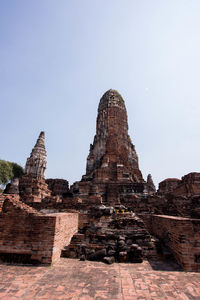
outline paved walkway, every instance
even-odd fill
[[[95,299],[96,300],[107,299],[112,300],[116,299],[129,300],[139,299],[142,300],[151,299],[155,300],[162,299],[175,299],[182,300],[193,299],[200,300],[200,273],[195,273],[181,272],[173,265],[166,265],[160,262],[148,262],[146,261],[141,264],[118,264],[108,265],[97,262],[82,262],[77,260],[67,259],[63,259],[52,267],[41,267],[6,265],[0,264],[0,299],[3,300],[25,299],[29,300],[40,299],[62,299],[85,300]]]

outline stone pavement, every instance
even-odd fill
[[[117,299],[128,300],[141,299],[139,300],[151,299],[155,300],[162,299],[177,299],[182,300],[193,299],[200,300],[200,273],[191,273],[180,271],[176,265],[162,263],[164,262],[145,261],[141,264],[118,264],[108,265],[98,262],[81,261],[70,259],[61,259],[61,261],[53,266],[40,266],[38,267],[0,264],[0,300],[28,299],[62,299],[85,300],[95,299],[96,300],[107,299],[112,300]]]

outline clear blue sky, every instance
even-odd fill
[[[46,131],[47,163],[46,177],[68,179],[70,184],[79,179],[85,172],[86,158],[95,133],[97,109],[100,98],[105,91],[111,88],[118,90],[124,98],[128,112],[129,132],[139,157],[139,164],[145,178],[150,172],[156,184],[167,177],[180,177],[192,171],[200,171],[200,27],[200,0],[195,0],[70,0],[29,0],[0,0],[0,127],[0,158],[16,162],[24,166],[34,144],[41,130]]]

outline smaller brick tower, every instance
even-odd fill
[[[50,196],[50,192],[47,184],[45,181],[44,174],[46,167],[46,160],[45,137],[45,133],[42,131],[39,136],[35,145],[31,152],[30,156],[27,160],[25,168],[25,173],[22,177],[19,182],[19,193],[22,199],[25,203],[40,202],[45,198]]]
[[[154,194],[156,191],[156,189],[151,175],[152,174],[148,174],[147,179],[147,189],[149,194]]]
[[[44,174],[46,167],[46,158],[45,139],[45,135],[44,131],[42,131],[39,136],[35,145],[31,152],[30,156],[27,160],[25,168],[25,174],[30,175],[34,178],[35,178],[39,179],[44,178]]]

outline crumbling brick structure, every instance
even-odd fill
[[[78,215],[74,213],[70,213],[45,215],[23,203],[16,196],[8,196],[4,201],[1,214],[0,215],[0,260],[21,262],[50,264],[55,261],[59,260],[62,248],[69,243],[71,238],[78,228]]]
[[[180,179],[174,178],[169,178],[167,179],[166,179],[159,183],[159,186],[158,193],[162,194],[166,194],[174,192],[173,191],[178,185],[180,181]]]
[[[149,224],[150,226],[149,231],[162,240],[165,244],[169,246],[178,262],[182,265],[183,269],[187,271],[200,271],[200,219],[192,219],[177,217],[168,216],[160,215],[151,215],[151,221]]]
[[[26,163],[25,174],[19,181],[19,186],[11,184],[6,191],[14,196],[0,195],[0,225],[2,229],[0,233],[0,256],[24,255],[28,261],[33,260],[44,263],[49,263],[60,258],[61,248],[63,256],[76,257],[83,259],[102,260],[108,263],[116,261],[130,262],[139,261],[152,256],[156,257],[156,250],[159,243],[159,239],[168,245],[178,261],[186,270],[199,271],[199,231],[200,209],[200,173],[189,173],[180,179],[170,178],[162,181],[157,192],[150,174],[145,181],[139,168],[138,157],[134,146],[128,134],[128,124],[125,104],[120,94],[114,90],[109,90],[104,94],[99,103],[96,128],[96,134],[87,159],[86,173],[79,182],[75,182],[69,190],[67,181],[62,179],[45,179],[44,174],[46,167],[46,156],[44,132],[41,133]],[[60,213],[70,209],[81,212],[79,220],[79,230],[77,233],[77,213]],[[42,214],[55,210],[58,214]],[[14,228],[14,235],[10,228]],[[70,242],[71,236],[75,234]]]
[[[176,196],[186,196],[199,195],[200,197],[200,173],[194,172],[192,172],[182,177],[181,180],[177,186],[173,191],[173,194]]]
[[[180,181],[180,179],[172,178],[166,179],[163,181],[159,183],[159,187],[158,192],[160,194],[167,194],[171,193],[175,196],[188,196],[186,197],[193,195],[200,195],[200,173],[194,172],[193,172],[183,176]]]
[[[134,146],[128,133],[128,125],[126,107],[123,99],[117,91],[113,90],[109,90],[104,94],[99,103],[96,130],[96,134],[94,138],[94,142],[90,146],[90,151],[87,160],[86,174],[83,176],[81,181],[75,183],[70,190],[84,200],[83,202],[87,201],[86,196],[90,194],[91,188],[95,188],[102,197],[104,203],[108,205],[120,204],[120,200],[127,193],[131,194],[135,193],[142,194],[150,188],[152,193],[153,183],[152,178],[149,178],[149,185],[144,180],[142,174],[139,168],[138,157]]]
[[[59,203],[63,201],[60,198],[64,195],[66,195],[69,191],[68,181],[63,179],[49,179],[45,180],[44,174],[46,167],[46,158],[45,139],[45,135],[43,131],[42,131],[39,136],[35,145],[31,152],[30,156],[27,160],[25,168],[25,174],[20,178],[18,187],[21,200],[26,203],[31,205],[34,203],[40,203],[44,202],[47,206],[49,205],[51,206],[58,202]],[[9,188],[8,190],[11,194],[13,189]]]
[[[97,206],[92,208],[89,212],[80,214],[79,225],[79,231],[73,237],[69,246],[65,247],[65,249],[62,253],[62,256],[69,257],[93,260],[99,260],[107,263],[120,262],[142,262],[144,258],[156,258],[156,241],[148,232],[144,225],[143,221],[134,214],[134,213],[126,211],[125,207],[121,206],[115,209],[112,207]]]
[[[51,192],[51,194],[55,196],[58,195],[60,196],[65,195],[69,192],[69,184],[67,180],[61,179],[46,179],[46,182],[48,186],[48,188]]]
[[[46,158],[45,139],[45,135],[43,131],[42,131],[39,136],[35,145],[31,152],[30,156],[27,160],[25,168],[25,173],[19,181],[19,193],[21,198],[25,203],[40,202],[45,198],[50,196],[51,194],[48,189],[48,185],[45,181],[44,177],[44,173],[46,168]]]

